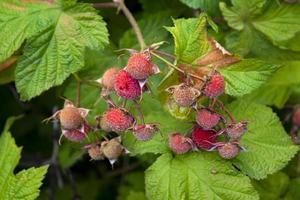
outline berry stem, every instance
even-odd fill
[[[137,39],[142,50],[146,47],[145,40],[144,42],[143,36],[139,27],[135,19],[130,11],[126,6],[124,2],[124,0],[117,0],[118,4],[118,8],[121,9],[124,14],[128,20],[132,27],[134,32],[135,32]]]
[[[134,102],[136,109],[138,112],[143,125],[145,124],[144,117],[143,113],[142,112],[140,104],[135,100]]]
[[[118,4],[114,2],[106,2],[102,3],[94,3],[92,4],[94,8],[98,9],[103,8],[117,8],[118,6]]]
[[[215,100],[217,104],[218,103],[223,111],[227,114],[230,119],[231,123],[231,124],[235,124],[235,119],[234,118],[229,111],[220,100],[217,99]]]
[[[192,77],[200,80],[205,81],[205,78],[200,77],[196,75],[189,73],[186,72],[170,62],[157,54],[153,52],[150,53],[153,55],[164,62],[169,66],[174,69],[184,74],[184,75],[188,75]]]
[[[77,81],[77,85],[76,98],[76,107],[79,107],[80,105],[81,90],[81,82]]]

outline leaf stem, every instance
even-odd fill
[[[135,32],[137,39],[142,51],[146,46],[146,45],[144,41],[143,36],[139,27],[135,19],[130,11],[126,6],[124,2],[124,0],[114,0],[117,1],[119,7],[122,11],[128,20],[132,27],[134,32]]]
[[[205,81],[205,78],[203,78],[193,74],[185,72],[183,69],[181,69],[167,60],[157,54],[152,51],[151,54],[153,55],[167,64],[174,69],[184,74],[184,75],[188,75],[192,77],[200,80]]]
[[[114,8],[118,7],[118,4],[114,2],[106,2],[102,3],[94,3],[92,4],[94,8],[98,9],[101,8]]]

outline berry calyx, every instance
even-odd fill
[[[144,54],[146,53],[134,53],[128,60],[128,62],[126,67],[126,71],[134,78],[140,80],[146,79],[151,75],[157,72],[157,67],[151,62],[150,57],[151,56]]]
[[[146,141],[150,140],[159,129],[158,129],[156,125],[152,124],[140,124],[142,125],[138,125],[133,128],[133,133],[137,140],[142,141]]]
[[[61,126],[65,129],[71,130],[73,129],[77,129],[81,127],[84,121],[84,120],[78,108],[74,107],[64,107],[59,113],[59,120],[61,124]]]
[[[100,160],[104,159],[103,154],[101,151],[100,146],[96,144],[91,144],[93,145],[89,145],[88,149],[87,147],[88,151],[87,149],[89,155],[92,161],[93,160]]]
[[[203,128],[204,129],[210,129],[216,126],[219,122],[221,118],[220,115],[208,109],[203,108],[203,109],[198,110],[196,114],[196,120],[197,124]]]
[[[244,136],[244,133],[246,133],[248,129],[247,128],[248,122],[246,121],[242,121],[235,124],[232,124],[227,127],[226,130],[227,135],[231,138],[229,139],[235,140],[239,139],[243,134]]]
[[[293,113],[292,120],[294,125],[299,126],[300,126],[300,107],[296,107]]]
[[[103,86],[104,87],[109,90],[110,90],[110,91],[114,89],[115,78],[117,74],[120,70],[119,68],[114,67],[112,68],[111,68],[107,70],[106,70],[101,79],[100,82]]]
[[[221,157],[225,159],[232,159],[234,158],[239,154],[240,150],[239,146],[237,144],[229,143],[231,142],[223,144],[219,147],[218,148],[218,152]]]
[[[173,94],[173,98],[178,105],[182,107],[188,107],[192,105],[200,95],[200,91],[184,83],[179,85],[169,87],[167,90],[169,92]]]
[[[112,108],[108,110],[102,115],[102,116],[100,120],[100,126],[104,131],[111,132],[111,131],[116,132],[123,132],[127,130],[132,127],[135,121],[135,120],[132,115],[128,112],[124,110],[117,108]]]
[[[217,135],[215,131],[211,130],[205,130],[199,127],[195,127],[192,132],[192,139],[196,146],[202,149],[207,150],[211,149],[214,145],[215,142],[216,144],[217,139]]]
[[[225,89],[225,81],[223,76],[219,74],[216,74],[212,75],[204,87],[203,92],[204,95],[210,98],[215,98],[224,93]]]
[[[192,149],[193,145],[191,139],[184,136],[179,133],[174,133],[169,136],[169,146],[172,151],[177,154],[182,154],[186,153]]]
[[[115,78],[114,88],[115,90],[117,95],[126,99],[135,99],[141,95],[142,91],[140,86],[138,80],[134,79],[129,73],[124,70],[120,70],[117,74]]]

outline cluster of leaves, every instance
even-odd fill
[[[292,199],[297,195],[296,186],[300,184],[298,179],[290,180],[284,173],[274,174],[285,166],[296,154],[298,147],[292,144],[279,119],[269,106],[283,107],[292,95],[298,95],[297,87],[300,83],[299,71],[300,49],[299,43],[300,31],[300,4],[289,4],[280,1],[264,0],[245,1],[241,0],[222,1],[218,0],[181,0],[173,4],[165,0],[158,6],[151,1],[140,0],[145,11],[139,23],[147,45],[164,40],[171,41],[168,32],[162,27],[171,25],[170,14],[175,18],[189,10],[180,3],[192,8],[207,12],[195,18],[173,20],[174,26],[166,28],[174,38],[174,54],[178,65],[190,65],[193,70],[197,69],[197,62],[215,50],[210,41],[214,37],[239,60],[227,66],[222,66],[217,70],[226,78],[226,94],[224,98],[227,107],[237,120],[249,120],[249,130],[240,142],[247,150],[231,161],[225,161],[214,153],[200,152],[174,156],[166,144],[168,134],[175,132],[187,132],[192,126],[188,123],[192,116],[187,110],[167,103],[165,88],[178,83],[178,72],[169,69],[160,61],[154,60],[162,69],[161,75],[151,79],[154,97],[144,95],[142,108],[146,121],[160,121],[162,135],[157,134],[151,141],[136,141],[132,134],[123,134],[123,144],[135,155],[143,161],[150,154],[155,154],[156,161],[148,168],[145,173],[145,194],[142,188],[129,181],[130,189],[120,187],[120,199],[168,199],[260,199],[274,199],[282,197]],[[119,58],[112,50],[116,48],[138,48],[133,30],[126,31],[121,38],[111,38],[116,44],[102,50],[109,42],[108,33],[105,22],[89,4],[78,3],[74,0],[36,1],[5,0],[0,2],[0,62],[18,62],[14,67],[3,72],[15,75],[8,78],[8,74],[0,74],[0,83],[14,80],[22,100],[29,100],[52,87],[64,84],[63,93],[67,98],[75,100],[76,94],[76,82],[71,80],[65,81],[70,75],[77,72],[82,80],[97,80],[106,68],[124,65],[125,59]],[[16,147],[6,127],[0,141],[0,164],[1,168],[0,175],[0,189],[5,188],[3,199],[13,199],[12,194],[21,198],[28,194],[28,199],[34,199],[38,194],[37,189],[46,171],[46,167],[21,171],[14,177],[13,170],[19,158],[20,149]],[[81,87],[81,106],[92,109],[91,117],[105,109],[105,104],[99,100],[99,88],[83,83]],[[71,166],[83,155],[82,151],[71,152],[68,142],[61,147],[60,160],[64,168]],[[162,46],[161,50],[172,53],[173,44]],[[212,19],[221,23],[218,28]],[[217,21],[219,17],[224,17],[225,21]],[[18,189],[15,184],[20,185],[24,189]],[[208,23],[212,28],[215,32],[208,28]],[[6,146],[11,146],[8,153]],[[94,178],[91,182],[98,184]],[[223,57],[218,64],[227,58]],[[217,63],[211,62],[210,67]],[[264,190],[269,186],[269,191]]]

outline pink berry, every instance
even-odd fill
[[[73,142],[79,142],[83,141],[86,137],[90,129],[89,125],[88,125],[85,123],[84,122],[83,129],[83,130],[76,129],[70,130],[63,130],[63,135],[69,140]]]
[[[140,86],[138,80],[134,79],[129,73],[124,70],[120,70],[117,74],[115,78],[115,82],[114,87],[115,90],[117,95],[126,99],[135,99],[141,95],[142,91]]]
[[[79,109],[75,107],[64,107],[59,113],[59,118],[61,125],[64,129],[66,129],[70,130],[79,128],[83,124],[84,120],[80,113]]]
[[[244,121],[240,121],[242,122],[237,122],[239,123],[229,125],[226,129],[226,132],[227,134],[230,138],[231,139],[235,140],[240,138],[245,132],[247,132],[248,129],[247,128],[248,122]]]
[[[158,130],[159,129],[155,126],[157,125],[149,124],[140,124],[142,125],[137,125],[135,128],[134,126],[133,133],[137,140],[142,141],[147,141],[151,139]]]
[[[174,133],[169,136],[169,146],[174,153],[178,154],[182,154],[186,153],[192,149],[192,141],[188,138],[184,136],[179,133]]]
[[[103,155],[110,160],[114,160],[118,158],[124,151],[124,147],[123,147],[118,139],[119,138],[114,138],[108,141],[105,141],[101,143],[101,152],[103,152]]]
[[[102,86],[109,90],[113,90],[114,88],[115,78],[117,74],[120,70],[119,68],[114,67],[112,68],[111,68],[105,71],[105,72],[102,77],[101,82]]]
[[[94,160],[102,160],[104,158],[99,145],[95,144],[91,145],[88,149],[88,153],[91,159]]]
[[[134,53],[128,60],[128,62],[126,67],[126,71],[130,73],[132,77],[139,80],[144,79],[146,79],[151,75],[155,73],[155,68],[149,57],[146,54],[142,53]]]
[[[184,107],[188,107],[192,105],[197,99],[200,95],[200,91],[186,84],[179,84],[181,85],[172,86],[167,89],[167,91],[173,94],[173,97],[175,101],[179,106]]]
[[[102,115],[102,116],[100,120],[100,125],[103,130],[109,132],[111,131],[116,132],[123,132],[127,130],[133,126],[135,120],[134,119],[132,115],[126,111],[123,110],[118,108],[112,108],[108,110]]]
[[[220,115],[208,109],[203,108],[203,109],[198,110],[196,116],[196,121],[200,127],[201,126],[204,129],[210,129],[217,125],[219,122],[221,118],[220,119]]]
[[[192,132],[192,139],[196,146],[202,149],[208,150],[209,149],[213,147],[217,140],[217,135],[215,131],[211,130],[205,130],[199,127],[195,127]]]
[[[204,87],[203,92],[205,96],[212,98],[218,97],[220,95],[224,93],[225,87],[225,81],[223,76],[219,74],[216,74],[211,76],[210,80],[208,80],[208,81]]]
[[[294,124],[297,126],[300,126],[300,107],[297,107],[294,111],[292,119]]]
[[[232,159],[234,158],[239,154],[240,150],[240,149],[237,144],[227,143],[225,143],[225,144],[219,147],[218,148],[218,152],[221,157],[225,159]]]

